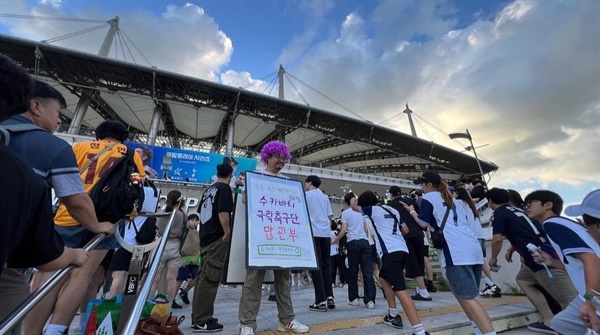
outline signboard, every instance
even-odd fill
[[[316,253],[303,185],[300,181],[283,178],[252,172],[247,172],[246,177],[247,256],[246,269],[305,269],[312,270],[317,269]]]
[[[130,147],[135,148],[142,146],[146,146],[152,149],[152,159],[143,163],[149,166],[155,170],[158,174],[158,179],[205,184],[212,184],[211,180],[216,174],[216,166],[223,163],[225,158],[226,162],[229,157],[221,154],[205,153],[196,151],[147,145],[138,143],[126,142],[125,144]],[[257,163],[256,159],[233,157],[237,162],[237,166],[234,172],[233,183],[235,183],[237,176],[240,171],[248,170],[255,171]]]
[[[233,222],[233,226],[232,226],[228,253],[224,268],[223,280],[225,284],[243,284],[246,276],[246,264],[245,264],[247,251],[245,237],[246,239],[246,207],[242,200],[242,193],[236,193],[234,205]],[[266,271],[264,281],[266,283],[270,283],[274,282],[274,275],[272,271]]]

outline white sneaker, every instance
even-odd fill
[[[359,302],[358,298],[356,299],[355,299],[352,301],[348,301],[348,304],[352,306],[359,306]]]
[[[374,309],[375,307],[375,303],[373,301],[369,301],[367,304],[367,308],[370,309]]]
[[[284,331],[298,333],[305,333],[309,332],[309,328],[308,326],[301,323],[295,319],[294,318],[291,322],[286,325],[283,325],[280,321],[278,327],[277,331]]]
[[[254,335],[254,332],[252,328],[242,324],[241,323],[238,327],[238,332],[235,334],[240,335]]]

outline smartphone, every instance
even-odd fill
[[[500,269],[502,267],[499,265],[495,265],[497,266],[490,267],[490,271],[497,273]]]

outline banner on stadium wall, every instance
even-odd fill
[[[158,179],[207,184],[212,184],[211,179],[216,178],[216,166],[220,164],[224,163],[224,159],[228,160],[230,156],[179,149],[148,145],[130,142],[126,142],[126,145],[135,148],[142,146],[146,146],[153,150],[151,161],[144,163],[152,168],[158,173]],[[256,168],[257,162],[255,159],[234,157],[238,164],[233,174],[232,182],[234,182],[239,172],[248,170],[253,172]]]

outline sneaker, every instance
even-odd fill
[[[551,334],[558,335],[559,333],[553,329],[547,326],[542,322],[538,322],[540,323],[534,323],[527,326],[528,330],[539,333],[546,334]]]
[[[479,293],[480,296],[485,297],[502,297],[501,290],[498,286],[494,284],[494,285],[490,287],[490,286],[486,284],[486,287],[480,292]]]
[[[348,304],[352,306],[359,306],[359,302],[358,298],[351,301],[348,301]]]
[[[400,315],[398,314],[394,317],[393,317],[389,314],[387,314],[383,319],[384,324],[385,324],[397,329],[402,329],[403,327],[403,323]]]
[[[367,304],[367,308],[370,309],[374,309],[375,307],[375,303],[373,301],[369,301]]]
[[[432,335],[427,331],[425,331],[425,335]],[[411,334],[415,335],[417,334],[413,333]]]
[[[215,319],[211,319],[205,324],[196,324],[192,325],[192,329],[194,333],[206,333],[219,332],[223,330],[223,325],[216,322]]]
[[[305,333],[309,332],[309,328],[308,326],[301,323],[295,319],[286,325],[283,325],[280,321],[278,327],[277,331],[285,331],[297,333]]]
[[[330,297],[327,298],[327,308],[330,309],[335,309],[335,303],[334,298],[330,296]]]
[[[188,296],[188,292],[182,288],[180,288],[179,296],[180,296],[183,302],[187,305],[191,304]]]
[[[174,300],[171,305],[171,308],[174,309],[182,309],[182,306],[176,303],[176,301]]]
[[[311,311],[325,312],[329,309],[328,308],[327,302],[322,302],[318,304],[313,304],[309,305],[308,309]]]
[[[252,328],[248,326],[241,324],[238,327],[237,335],[254,335],[254,332]]]
[[[275,302],[276,300],[276,296],[274,295],[269,295],[268,300],[268,301],[272,301]]]
[[[411,296],[412,300],[421,301],[432,301],[432,298],[430,297],[423,297],[418,291],[416,294]]]

